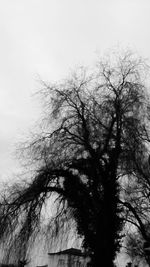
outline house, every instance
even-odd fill
[[[48,253],[48,267],[85,267],[90,266],[90,258],[88,254],[78,249],[73,248],[69,248],[71,249],[68,249],[54,253]]]

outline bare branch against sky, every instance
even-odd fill
[[[146,0],[81,0],[74,1],[72,0],[51,0],[28,0],[24,1],[16,0],[12,1],[11,0],[1,1],[0,14],[0,80],[0,118],[1,122],[0,141],[0,175],[1,179],[10,174],[12,169],[14,170],[14,162],[12,158],[13,145],[18,141],[18,136],[26,131],[38,116],[38,106],[31,96],[35,91],[37,87],[38,74],[42,79],[51,80],[62,79],[68,71],[78,65],[89,64],[95,59],[97,55],[101,55],[109,49],[116,46],[125,47],[130,47],[146,58],[150,58],[150,33],[148,27],[150,24],[150,18],[149,14],[150,8],[150,2]]]

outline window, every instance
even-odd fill
[[[58,267],[65,267],[65,260],[63,259],[59,259],[58,263]]]

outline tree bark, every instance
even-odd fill
[[[114,267],[114,262],[113,264],[116,255],[116,251],[118,247],[119,243],[117,242],[118,240],[118,231],[120,228],[120,223],[117,210],[117,183],[110,183],[112,184],[107,185],[105,189],[104,190],[104,195],[103,206],[101,210],[100,211],[97,221],[97,228],[95,240],[95,245],[94,252],[92,258],[92,267],[99,267],[97,266],[106,267]]]

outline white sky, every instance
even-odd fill
[[[32,96],[39,86],[37,80],[38,74],[42,78],[50,81],[60,79],[67,75],[67,73],[77,65],[92,63],[96,58],[97,53],[101,55],[109,49],[119,45],[124,48],[129,47],[143,56],[150,59],[150,0],[0,0],[0,177],[2,181],[12,174],[18,167],[12,156],[14,149],[14,144],[19,140],[22,133],[28,133],[29,129],[33,123],[38,117],[39,111],[39,106]]]

